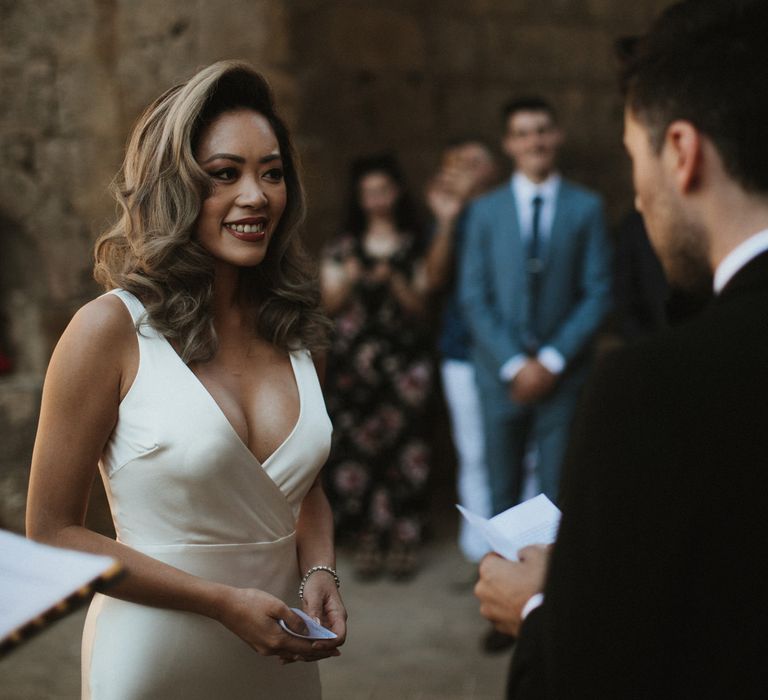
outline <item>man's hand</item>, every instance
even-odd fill
[[[519,562],[513,562],[505,559],[494,553],[486,555],[480,563],[479,578],[474,590],[476,596],[480,601],[480,613],[494,624],[497,630],[512,636],[517,636],[522,622],[521,617],[523,607],[532,596],[542,591],[549,560],[550,546],[535,545],[526,547],[518,552]]]
[[[535,358],[529,358],[509,385],[510,398],[519,404],[530,404],[545,398],[554,388],[557,381],[557,376],[551,372]]]

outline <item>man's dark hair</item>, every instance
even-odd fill
[[[519,112],[543,112],[547,113],[555,125],[558,121],[558,117],[557,112],[552,104],[547,100],[539,96],[526,96],[513,99],[504,104],[501,113],[503,126],[506,128],[510,118]]]
[[[627,107],[649,130],[653,146],[660,151],[668,126],[675,120],[689,121],[715,144],[727,171],[744,189],[768,193],[768,0],[686,0],[669,7],[657,20],[647,35],[637,38],[621,39],[617,47],[624,64],[621,76]]]

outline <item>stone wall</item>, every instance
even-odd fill
[[[459,133],[476,132],[495,142],[499,134],[498,107],[514,93],[542,92],[560,108],[569,139],[563,158],[564,172],[605,193],[613,220],[631,204],[628,169],[621,147],[621,104],[616,92],[612,43],[617,35],[641,31],[666,0],[459,0],[196,0],[0,0],[0,308],[1,338],[15,361],[15,373],[0,378],[0,521],[18,530],[22,525],[24,496],[42,378],[52,347],[74,310],[98,292],[90,277],[91,242],[115,212],[106,189],[118,166],[130,124],[151,99],[201,66],[221,58],[242,57],[259,66],[272,83],[302,153],[309,199],[308,242],[315,249],[338,228],[349,159],[388,148],[399,152],[417,192],[435,165],[442,142]]]
[[[299,82],[300,129],[312,212],[312,231],[320,240],[335,233],[346,196],[345,187],[349,160],[357,155],[388,149],[399,153],[417,193],[437,163],[442,143],[458,135],[477,133],[493,144],[500,142],[500,106],[517,94],[543,94],[558,107],[568,138],[562,157],[563,172],[605,194],[611,221],[616,221],[631,204],[629,169],[621,144],[622,102],[618,93],[613,45],[618,36],[642,32],[659,10],[670,4],[669,0],[640,0],[632,3],[610,0],[392,0],[385,2],[326,2],[296,0],[293,16],[296,65],[294,73]]]

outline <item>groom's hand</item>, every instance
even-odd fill
[[[480,563],[479,578],[474,590],[476,596],[480,602],[480,613],[494,624],[497,630],[512,636],[517,636],[522,622],[521,615],[526,602],[534,595],[542,591],[548,565],[550,547],[538,545],[524,548],[518,554],[520,562],[512,562],[494,553],[486,555]]]

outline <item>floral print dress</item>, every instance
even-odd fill
[[[423,319],[415,318],[404,310],[386,283],[374,282],[363,272],[344,307],[335,316],[335,333],[328,359],[326,387],[327,406],[334,426],[333,444],[325,472],[327,489],[339,535],[378,535],[385,546],[394,542],[417,545],[421,540],[426,508],[426,486],[429,473],[430,449],[426,438],[426,413],[432,394],[434,373],[430,340]],[[358,238],[347,235],[330,246],[325,254],[339,264],[354,255],[365,272],[377,262],[366,255]],[[404,235],[402,246],[389,261],[391,268],[412,279],[417,260],[413,237]]]

